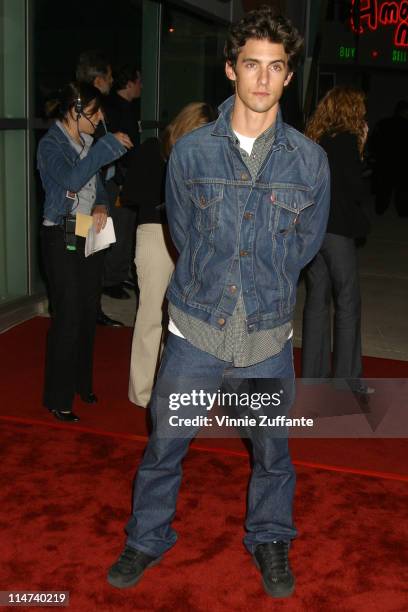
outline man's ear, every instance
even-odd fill
[[[284,82],[284,87],[286,87],[290,82],[293,76],[293,72],[289,72]]]
[[[228,79],[232,81],[236,81],[236,74],[234,69],[232,65],[228,60],[225,65],[225,72]]]

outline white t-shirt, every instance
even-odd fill
[[[248,155],[251,155],[252,150],[254,142],[255,142],[256,138],[247,137],[240,134],[234,130],[234,133],[238,139],[240,144],[240,147],[248,153]]]

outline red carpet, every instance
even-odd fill
[[[98,328],[96,347],[95,372],[95,390],[100,399],[98,406],[88,407],[78,400],[74,410],[81,416],[81,422],[70,427],[129,437],[141,436],[144,441],[146,434],[146,411],[135,407],[127,398],[129,360],[131,341],[131,330],[127,328]],[[48,319],[37,317],[0,335],[0,368],[1,396],[0,415],[32,421],[42,421],[55,427],[59,424],[42,408],[41,399],[46,331],[49,323]],[[292,456],[295,462],[305,462],[361,471],[392,473],[399,475],[408,475],[408,441],[404,439],[291,439]],[[364,362],[365,375],[369,378],[408,378],[408,362],[365,357]],[[194,444],[212,449],[217,448],[246,455],[245,447],[239,439],[230,438],[216,440],[200,439]],[[295,350],[295,361],[298,368],[300,351]]]
[[[152,610],[156,612],[228,612],[280,610],[292,612],[404,612],[407,608],[408,524],[406,518],[408,500],[406,483],[324,471],[299,468],[295,515],[300,537],[293,544],[291,556],[297,579],[296,593],[289,601],[273,601],[264,594],[258,573],[242,545],[246,485],[249,473],[248,461],[244,458],[191,451],[184,464],[185,473],[175,524],[180,540],[156,568],[148,571],[139,586],[123,592],[114,589],[105,582],[106,571],[124,544],[123,527],[129,513],[131,484],[142,446],[137,442],[68,430],[1,422],[0,522],[2,533],[0,590],[70,590],[70,610],[74,612]]]
[[[97,406],[75,404],[82,421],[71,426],[57,422],[40,406],[47,319],[37,318],[0,335],[1,400],[0,415],[2,471],[0,477],[0,525],[2,532],[0,590],[70,590],[72,612],[151,610],[155,612],[219,612],[278,609],[293,612],[404,612],[407,608],[407,519],[408,441],[396,439],[291,439],[292,455],[297,465],[298,478],[295,517],[300,536],[292,546],[292,561],[297,577],[297,592],[290,601],[275,602],[264,594],[258,573],[242,545],[246,485],[249,474],[247,452],[239,439],[197,440],[185,463],[185,473],[175,526],[181,539],[158,567],[148,572],[139,587],[121,593],[105,584],[106,571],[124,543],[123,527],[131,507],[131,485],[146,435],[145,411],[134,407],[127,399],[127,387],[131,329],[98,329],[95,368],[96,373],[95,390],[101,399]],[[366,377],[408,377],[408,362],[365,358]],[[324,464],[324,470],[306,466]]]

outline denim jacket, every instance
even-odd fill
[[[166,207],[171,235],[180,256],[167,293],[170,302],[187,313],[221,330],[233,313],[241,291],[245,306],[248,333],[279,326],[293,318],[298,278],[301,270],[316,254],[323,240],[328,217],[330,197],[330,180],[327,156],[322,148],[283,122],[280,110],[276,119],[275,142],[253,181],[236,146],[230,124],[230,117],[234,99],[233,95],[219,107],[220,113],[217,121],[194,130],[177,141],[170,156],[166,184]]]
[[[97,141],[91,148],[85,158],[80,159],[67,137],[57,125],[53,124],[39,143],[37,155],[37,164],[45,192],[44,213],[44,218],[58,224],[62,222],[63,217],[71,210],[73,202],[72,197],[68,197],[67,192],[76,193],[86,184],[89,179],[96,175],[96,197],[95,204],[108,206],[108,198],[99,171],[105,165],[117,159],[126,153],[126,149],[112,134],[108,133]]]

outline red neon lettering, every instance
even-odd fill
[[[399,47],[403,47],[407,48],[408,46],[408,23],[402,22],[401,22],[398,27],[395,33],[394,42],[395,46]]]
[[[377,17],[378,13],[377,0],[366,0],[366,3],[363,7],[361,0],[352,0],[351,13],[351,27],[354,32],[360,34],[364,32],[363,21],[367,20],[367,24],[370,30],[376,30],[378,26]]]
[[[391,25],[397,26],[394,35],[394,45],[400,47],[408,47],[408,0],[403,0],[399,3],[395,1],[388,1],[382,2],[380,6],[377,0],[352,0],[350,24],[352,31],[358,34],[363,34],[367,28],[372,31],[376,31],[380,25],[386,26]]]
[[[380,10],[379,19],[380,23],[385,25],[389,25],[398,23],[399,11],[399,7],[397,2],[385,2],[381,5]]]
[[[400,9],[400,20],[403,21],[407,21],[408,19],[408,2],[405,0],[404,0],[401,2]]]

